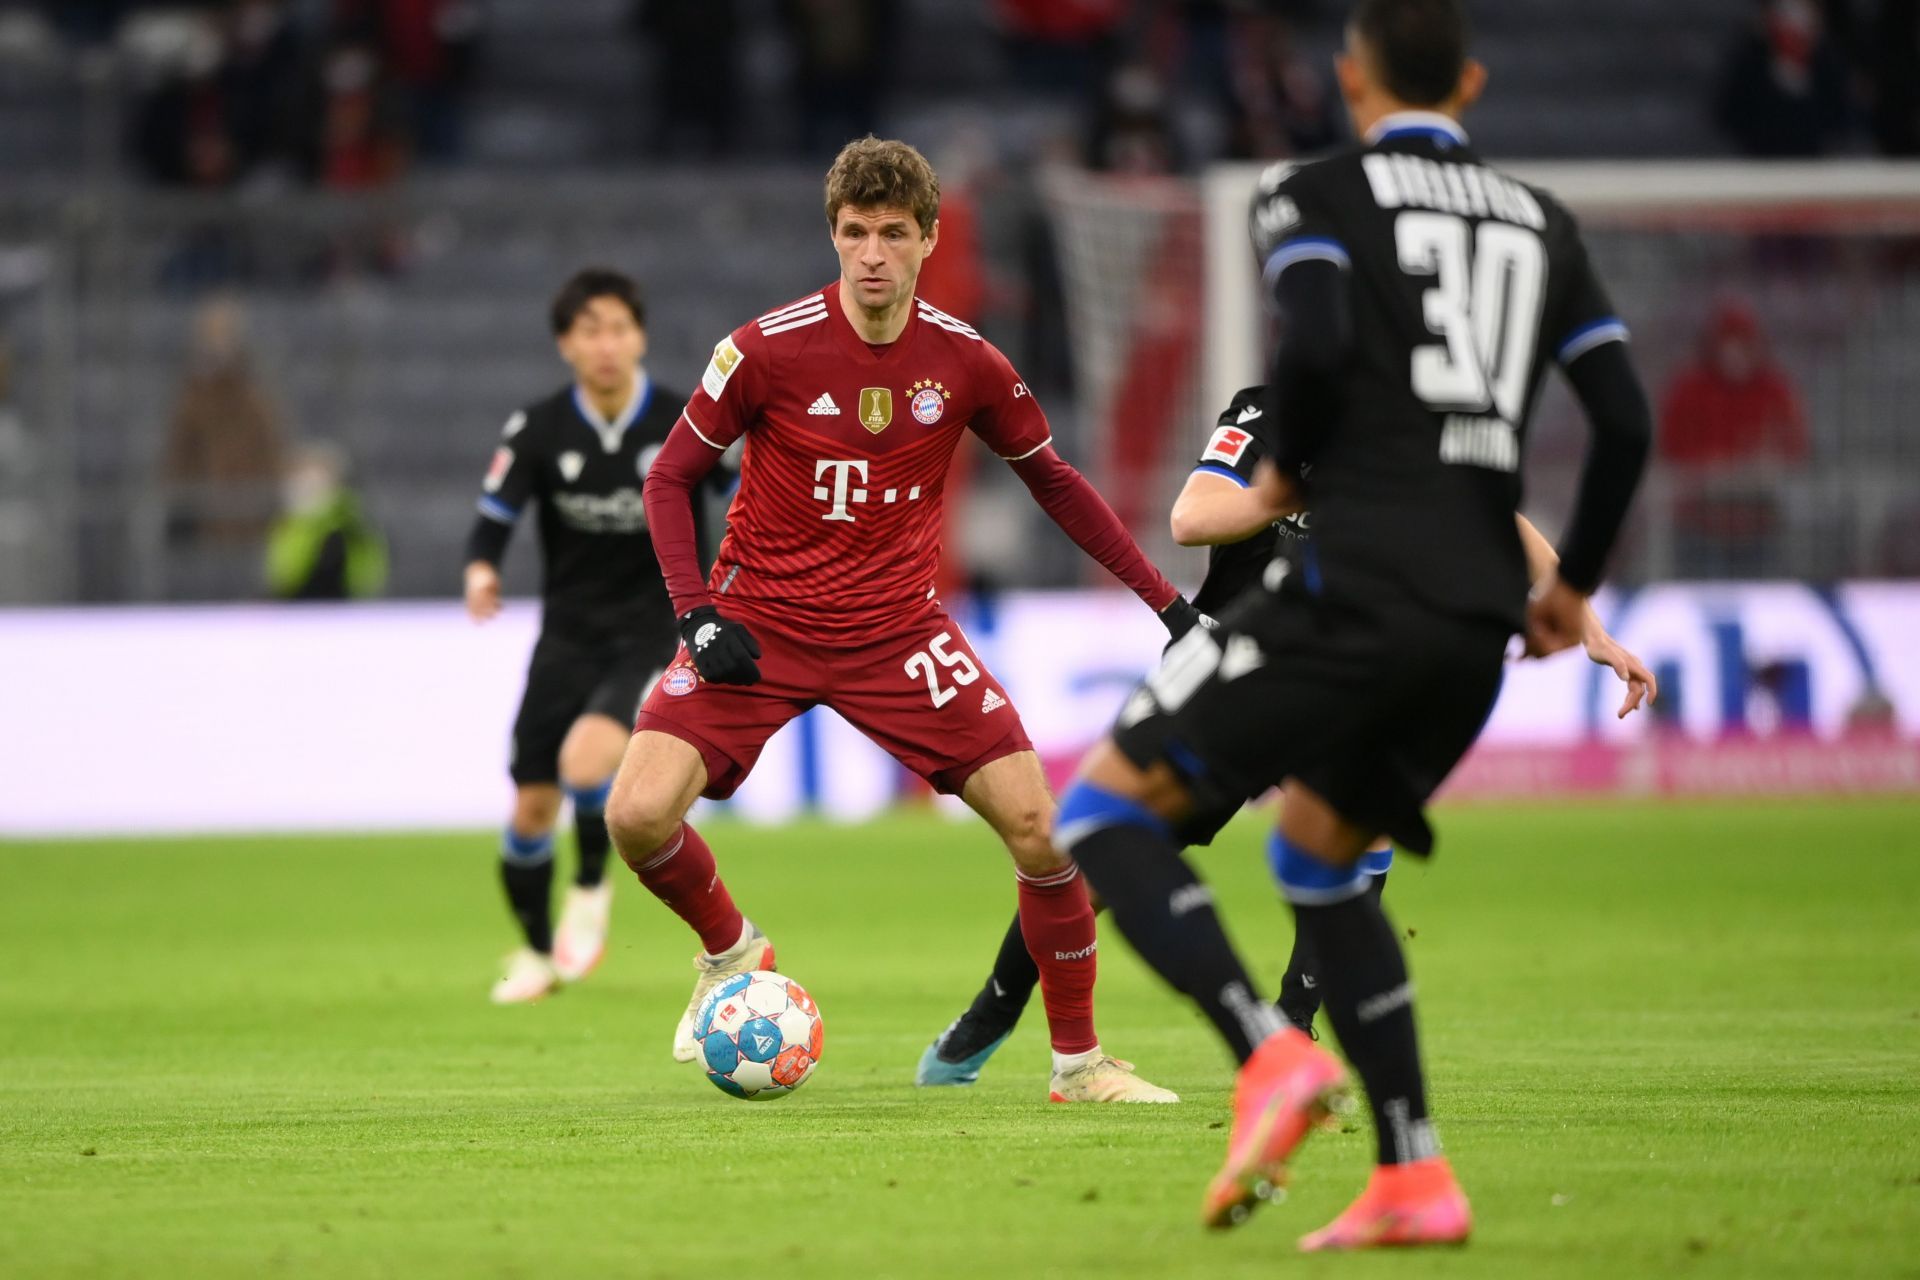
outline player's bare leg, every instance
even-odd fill
[[[773,945],[739,912],[718,874],[710,848],[684,817],[707,784],[707,769],[699,751],[679,737],[646,729],[631,736],[608,802],[607,822],[614,846],[644,885],[698,933],[704,951],[693,960],[698,976],[688,1005],[675,1029],[673,1051],[676,1060],[693,1061],[699,1053],[691,1031],[693,1016],[712,987],[734,974],[775,967]]]
[[[568,889],[553,937],[553,964],[563,982],[576,982],[588,976],[604,957],[613,888],[604,871],[611,846],[605,816],[612,780],[626,749],[631,732],[628,726],[606,715],[591,713],[576,718],[561,746],[559,756],[560,779],[572,806],[578,856],[575,880]]]
[[[1098,961],[1094,914],[1078,867],[1055,847],[1050,836],[1055,807],[1036,753],[1023,750],[993,761],[977,770],[962,787],[962,797],[1001,837],[1015,863],[1021,932],[1037,967],[1051,1035],[1054,1069],[1050,1096],[1054,1101],[1175,1102],[1178,1096],[1133,1076],[1131,1066],[1102,1053],[1093,1024],[1093,990]]]
[[[1193,804],[1182,780],[1163,763],[1141,770],[1108,741],[1090,753],[1076,782],[1062,800],[1055,841],[1072,853],[1105,899],[1115,921],[1141,956],[1208,1016],[1241,1063],[1227,1160],[1208,1188],[1202,1214],[1207,1225],[1226,1226],[1243,1220],[1252,1205],[1284,1185],[1286,1160],[1341,1087],[1344,1073],[1333,1059],[1253,993],[1252,984],[1219,924],[1210,893],[1183,859],[1172,831]]]
[[[1383,911],[1361,859],[1379,833],[1342,815],[1323,796],[1291,780],[1271,854],[1279,882],[1320,961],[1326,1011],[1344,1052],[1363,1081],[1376,1128],[1378,1164],[1364,1193],[1330,1225],[1300,1240],[1303,1251],[1464,1242],[1471,1230],[1471,1209],[1440,1149],[1428,1116],[1413,1011],[1413,992],[1395,930]]]
[[[505,957],[501,976],[493,986],[489,996],[495,1004],[531,1003],[557,990],[560,981],[552,959],[551,886],[553,874],[553,832],[561,801],[560,788],[549,783],[525,783],[516,787],[514,810],[501,843],[501,875],[508,902],[523,935],[524,944]]]

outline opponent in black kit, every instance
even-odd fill
[[[509,903],[526,939],[491,992],[495,1003],[531,1001],[589,973],[604,953],[611,889],[604,876],[610,842],[603,814],[608,786],[624,752],[638,706],[680,641],[646,525],[641,488],[649,466],[678,416],[685,395],[651,383],[642,363],[646,348],[644,306],[635,282],[613,271],[586,270],[569,280],[552,302],[550,320],[561,356],[576,374],[574,384],[511,415],[486,475],[466,553],[465,600],[471,617],[483,622],[500,611],[500,562],[513,530],[530,503],[537,503],[543,568],[543,620],[513,732],[510,773],[517,790],[513,816],[502,841],[502,871]],[[580,863],[556,932],[551,919],[554,837],[563,788],[573,808]]]
[[[1380,834],[1421,855],[1434,846],[1423,806],[1477,736],[1497,697],[1508,638],[1524,630],[1528,654],[1543,657],[1580,641],[1585,611],[1637,485],[1652,433],[1644,393],[1572,219],[1552,198],[1482,163],[1456,121],[1483,88],[1485,71],[1466,57],[1466,22],[1457,0],[1358,0],[1337,72],[1362,145],[1262,180],[1252,230],[1279,327],[1265,412],[1275,417],[1275,465],[1256,481],[1277,514],[1310,508],[1313,533],[1295,568],[1278,570],[1224,613],[1218,629],[1191,632],[1131,698],[1062,801],[1055,828],[1140,954],[1207,1015],[1240,1062],[1227,1160],[1205,1194],[1204,1221],[1227,1227],[1285,1179],[1285,1161],[1346,1082],[1341,1063],[1256,997],[1203,886],[1179,854],[1178,824],[1190,814],[1280,782],[1285,803],[1270,850],[1274,873],[1320,963],[1326,1011],[1373,1110],[1378,1167],[1358,1201],[1301,1246],[1312,1250],[1464,1241],[1471,1215],[1429,1122],[1405,958],[1361,862]],[[1517,523],[1521,445],[1546,363],[1560,364],[1591,422],[1593,438],[1560,565],[1531,599]]]
[[[1238,597],[1259,585],[1276,558],[1294,566],[1310,534],[1311,514],[1302,511],[1276,519],[1269,498],[1255,484],[1260,467],[1277,449],[1272,417],[1265,412],[1266,387],[1241,389],[1219,416],[1170,514],[1171,533],[1179,545],[1209,547],[1208,568],[1193,603],[1208,617],[1220,614]],[[1023,944],[1017,917],[1003,941],[988,980],[967,1010],[924,1052],[916,1072],[917,1085],[970,1085],[1019,1020],[1037,981],[1037,971]],[[1658,695],[1651,669],[1613,639],[1589,606],[1582,641],[1590,659],[1613,670],[1628,687],[1618,714],[1623,717]],[[1287,1020],[1311,1036],[1320,1005],[1317,963],[1307,935],[1297,930],[1276,1003]],[[1175,833],[1182,845],[1207,845],[1249,797],[1224,797],[1213,809],[1190,811]],[[1526,518],[1515,513],[1532,581],[1544,582],[1558,563],[1554,549]],[[1392,840],[1382,835],[1361,859],[1374,895],[1382,893],[1393,859]]]

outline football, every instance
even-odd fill
[[[771,1099],[790,1093],[810,1078],[822,1055],[824,1030],[818,1007],[803,986],[774,971],[759,970],[729,978],[709,995],[696,1017],[694,1031],[701,1044],[703,1065],[712,1084],[729,1094],[744,1099]]]

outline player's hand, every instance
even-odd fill
[[[1270,523],[1295,515],[1306,509],[1304,495],[1298,480],[1283,473],[1271,458],[1263,458],[1256,464],[1251,489],[1263,504]]]
[[[476,560],[466,566],[464,581],[464,604],[469,617],[476,623],[483,623],[495,617],[501,610],[501,581],[497,568],[488,562]]]
[[[1616,716],[1622,719],[1643,705],[1651,705],[1658,697],[1657,681],[1651,671],[1637,656],[1613,639],[1589,611],[1585,628],[1584,645],[1587,655],[1596,664],[1609,667],[1627,686],[1627,692]]]
[[[1183,595],[1177,595],[1158,615],[1169,633],[1171,641],[1177,641],[1197,625],[1210,630],[1217,625],[1214,619],[1202,613]]]
[[[715,684],[753,685],[759,681],[760,673],[756,660],[763,654],[760,645],[743,624],[722,617],[716,608],[710,605],[693,609],[680,619],[680,632],[696,670],[702,679]]]
[[[1525,652],[1528,657],[1541,658],[1560,652],[1581,642],[1585,628],[1585,598],[1560,580],[1556,571],[1529,602],[1526,615]]]

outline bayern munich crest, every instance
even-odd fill
[[[938,422],[943,415],[946,401],[950,396],[942,383],[929,380],[921,380],[913,383],[910,410],[914,418],[923,425],[932,425]]]
[[[683,696],[693,693],[698,686],[699,676],[693,667],[685,665],[675,665],[667,670],[661,679],[661,689],[670,696]]]

